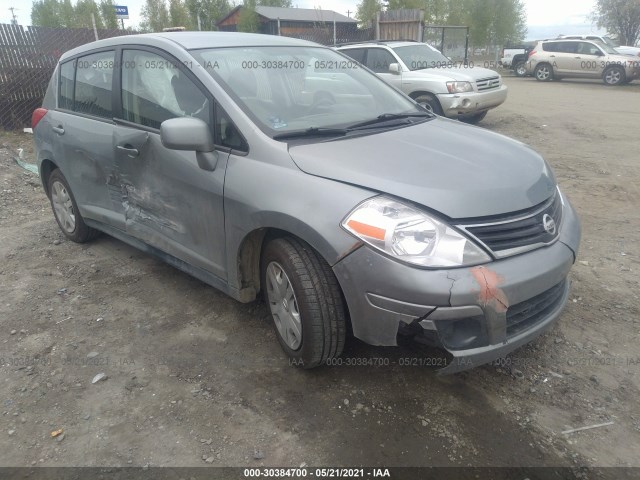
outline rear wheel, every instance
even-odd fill
[[[527,75],[526,62],[524,61],[518,61],[514,67],[514,72],[517,77],[523,77]]]
[[[84,243],[98,236],[100,232],[86,225],[79,211],[74,197],[66,179],[59,169],[55,169],[51,174],[48,181],[48,189],[51,205],[57,222],[64,235],[71,240],[78,243]]]
[[[549,64],[541,64],[537,65],[534,71],[534,75],[537,81],[549,81],[553,79],[553,73],[552,68]]]
[[[338,282],[330,267],[318,253],[306,243],[292,237],[284,237],[271,240],[264,249],[261,262],[262,282],[265,300],[269,306],[279,342],[285,352],[295,364],[308,368],[316,367],[341,354],[344,346],[346,329],[346,310]]]
[[[437,115],[443,116],[443,112],[440,104],[436,97],[431,94],[427,93],[418,93],[411,96],[417,103],[424,105],[428,109]]]
[[[613,66],[606,69],[603,74],[603,80],[606,85],[613,86],[621,85],[626,83],[626,75],[625,71],[622,67],[618,66]]]

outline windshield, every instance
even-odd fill
[[[618,52],[613,48],[609,45],[603,42],[595,40],[596,41],[592,41],[601,48],[605,53],[609,54],[618,55]]]
[[[606,44],[613,48],[619,47],[620,45],[615,41],[611,38],[607,36],[603,37],[603,39]]]
[[[429,68],[436,68],[449,66],[453,64],[451,60],[446,57],[437,50],[425,44],[418,44],[394,48],[394,50],[408,68],[412,71]]]
[[[254,46],[195,50],[191,52],[194,57],[256,123],[261,129],[271,136],[280,135],[287,132],[314,129],[340,128],[370,120],[382,115],[424,112],[407,98],[353,60],[328,48],[318,47],[268,47]]]

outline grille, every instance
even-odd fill
[[[491,77],[477,80],[476,84],[477,84],[478,91],[483,91],[492,89],[500,87],[500,77],[496,76],[495,77]]]
[[[461,225],[465,230],[472,234],[499,257],[522,252],[553,241],[557,236],[560,228],[562,217],[562,201],[560,196],[557,192],[552,198],[528,210],[521,212],[517,215],[512,214],[491,217],[483,223],[476,223],[472,225]],[[547,215],[551,217],[555,225],[555,230],[551,233],[545,229],[545,218],[549,224]]]
[[[532,298],[509,307],[506,314],[507,332],[507,337],[513,336],[533,326],[541,321],[557,308],[561,302],[567,286],[567,281],[563,280],[562,282],[540,294]]]

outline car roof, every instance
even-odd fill
[[[595,40],[591,39],[586,39],[566,38],[557,38],[555,39],[550,39],[540,40],[540,42],[548,42],[546,43],[555,42],[585,42],[599,43]]]
[[[594,34],[589,34],[577,35],[573,34],[571,35],[562,35],[558,36],[558,39],[586,39],[590,37],[597,38],[603,38],[605,37],[600,35]]]
[[[346,43],[335,45],[339,49],[345,47],[351,48],[358,47],[358,48],[369,47],[380,45],[392,47],[397,47],[413,45],[423,43],[410,40],[381,40],[377,41],[354,42]]]
[[[230,32],[203,32],[181,31],[130,35],[125,35],[96,41],[75,48],[65,53],[61,58],[61,61],[68,57],[99,48],[121,45],[139,44],[139,45],[163,47],[168,45],[179,46],[187,50],[209,48],[268,46],[310,46],[327,48],[315,43],[288,37],[261,34]]]

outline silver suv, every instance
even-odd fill
[[[640,77],[640,58],[620,54],[608,45],[598,41],[562,39],[540,41],[530,53],[527,65],[527,71],[540,81],[546,81],[568,77],[602,79],[606,85],[622,85]]]
[[[502,104],[507,99],[507,88],[499,74],[492,70],[476,66],[471,62],[467,64],[450,60],[436,49],[425,43],[402,41],[380,41],[346,45],[337,49],[350,56],[376,73],[387,82],[405,93],[418,102],[426,105],[437,114],[459,119],[471,123],[476,123],[483,119],[489,110]]]
[[[542,157],[523,144],[491,132],[434,115],[343,54],[313,43],[277,36],[212,32],[179,32],[120,37],[87,44],[62,55],[41,107],[34,112],[32,121],[41,178],[60,229],[72,242],[88,242],[102,231],[153,255],[244,302],[255,301],[261,292],[272,316],[277,338],[293,364],[309,367],[338,362],[348,332],[373,345],[396,345],[399,338],[417,337],[447,350],[451,360],[445,371],[463,370],[499,358],[548,329],[560,315],[569,294],[568,274],[578,250],[581,230],[575,212]]]

